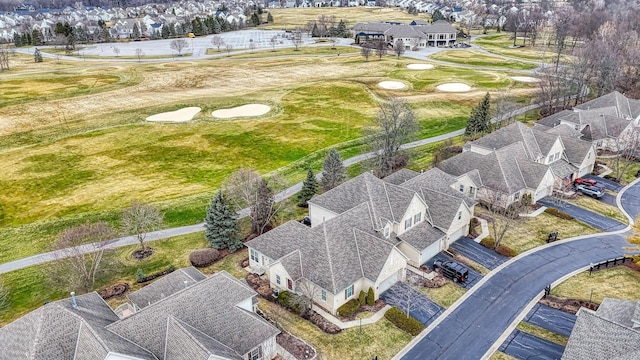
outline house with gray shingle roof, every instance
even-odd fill
[[[223,271],[187,287],[180,289],[125,318],[120,319],[96,292],[49,303],[0,329],[0,360],[31,359],[51,359],[160,360],[228,359],[233,360],[256,359],[270,359],[277,355],[275,337],[280,331],[255,313],[255,297],[257,293],[245,284]],[[182,274],[191,273],[191,278],[199,278],[191,269]],[[167,290],[176,290],[169,286]]]
[[[157,302],[162,299],[173,294],[198,282],[206,279],[206,276],[194,267],[188,267],[176,270],[132,293],[127,296],[128,300],[132,303],[136,311]]]
[[[576,106],[572,110],[565,110],[540,120],[536,123],[554,129],[560,126],[567,126],[580,133],[581,139],[592,142],[597,149],[616,151],[632,144],[636,145],[640,137],[639,127],[640,123],[640,100],[630,99],[615,91],[608,94]]]
[[[313,294],[315,303],[333,314],[343,304],[363,291],[373,288],[376,298],[394,284],[404,278],[404,270],[408,261],[418,266],[448,247],[450,243],[467,234],[469,221],[473,213],[474,200],[458,190],[460,181],[436,169],[423,173],[404,170],[382,180],[366,172],[314,198],[309,201],[309,216],[311,220],[311,228],[294,221],[288,222],[246,243],[250,254],[250,265],[255,272],[266,274],[273,288],[302,292],[311,285],[319,290]]]
[[[445,20],[440,20],[433,23],[429,23],[422,21],[414,21],[409,24],[405,24],[386,22],[377,22],[359,23],[355,24],[352,30],[358,43],[362,43],[379,39],[383,39],[390,44],[395,44],[398,40],[402,40],[407,50],[438,46],[449,46],[455,43],[457,34],[457,30]]]
[[[577,314],[577,319],[570,336],[562,358],[564,360],[601,359],[610,359],[633,360],[640,358],[640,301],[636,302],[605,298],[597,310],[593,311],[582,307]]]

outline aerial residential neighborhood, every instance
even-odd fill
[[[640,328],[640,66],[638,62],[640,2],[632,1],[371,0],[367,1],[123,1],[14,0],[0,4],[0,271],[0,359],[235,359],[239,360],[390,359],[637,359]]]

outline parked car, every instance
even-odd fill
[[[586,195],[590,196],[594,198],[599,198],[603,196],[605,192],[602,188],[595,186],[581,185],[577,185],[575,189],[580,191],[585,195]]]
[[[468,269],[464,266],[452,260],[445,261],[438,259],[434,261],[433,268],[434,271],[440,268],[442,275],[450,279],[455,282],[464,282],[468,277]]]
[[[595,186],[597,185],[597,181],[593,179],[587,178],[577,178],[576,180],[575,178],[574,184],[579,185]]]

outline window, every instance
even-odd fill
[[[412,225],[412,218],[410,218],[405,221],[405,230],[411,227]]]
[[[289,290],[293,290],[293,284],[291,279],[287,279],[287,287]]]
[[[279,274],[276,274],[276,283],[277,285],[281,285],[281,278]]]
[[[324,302],[328,301],[327,300],[327,295],[326,290],[322,289],[321,290],[321,300]]]
[[[252,350],[248,353],[248,360],[261,360],[262,358],[262,354],[261,347],[259,347]]]
[[[464,192],[464,184],[460,184],[459,189],[460,192]]]
[[[421,221],[421,214],[420,212],[414,215],[413,223],[416,224]]]
[[[518,192],[517,191],[514,195],[514,200],[518,200],[520,196],[520,193]]]
[[[353,296],[354,287],[353,283],[351,286],[346,289],[345,290],[345,300],[349,299],[352,295]]]
[[[458,220],[460,220],[462,216],[462,211],[459,211],[458,214]]]
[[[250,254],[251,260],[253,260],[255,262],[259,262],[259,258],[258,253],[256,250],[252,249],[250,249]]]

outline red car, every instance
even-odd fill
[[[575,184],[585,185],[590,186],[597,186],[597,181],[589,178],[578,178],[575,180]]]

